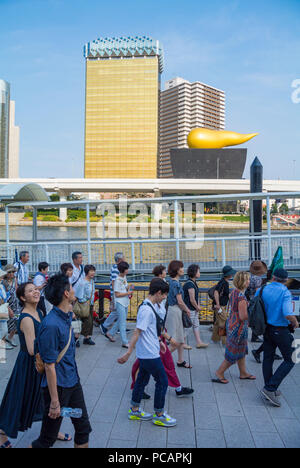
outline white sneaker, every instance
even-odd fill
[[[167,427],[172,427],[176,425],[177,423],[176,419],[175,419],[171,417],[166,413],[164,413],[160,416],[156,416],[158,415],[155,413],[152,420],[153,424],[160,426]]]

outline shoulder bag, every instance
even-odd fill
[[[91,296],[89,300],[83,303],[81,303],[77,300],[73,308],[73,311],[76,316],[81,319],[84,319],[89,317],[90,313],[90,309],[91,301],[93,294],[93,285],[92,287],[92,291]]]

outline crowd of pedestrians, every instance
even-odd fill
[[[31,443],[31,448],[51,448],[57,440],[70,441],[71,436],[60,432],[64,408],[73,408],[81,412],[78,417],[73,417],[75,447],[87,448],[91,429],[75,358],[75,349],[81,346],[80,335],[84,346],[94,346],[93,336],[94,330],[95,266],[83,264],[83,254],[78,251],[73,253],[71,262],[62,264],[58,273],[49,276],[49,263],[40,261],[37,272],[31,279],[28,265],[30,253],[23,251],[14,265],[6,265],[0,272],[0,347],[8,351],[18,347],[15,337],[18,333],[20,350],[0,407],[0,448],[12,447],[9,439],[30,428],[34,421],[43,421],[39,437]],[[147,297],[138,308],[136,326],[129,341],[129,331],[126,327],[128,311],[135,287],[127,282],[127,277],[130,266],[122,252],[116,252],[110,278],[110,314],[100,326],[101,333],[112,343],[116,343],[119,332],[121,346],[127,350],[118,360],[119,364],[125,364],[135,349],[136,359],[131,369],[132,381],[132,397],[128,415],[129,420],[151,420],[153,424],[166,427],[176,426],[177,420],[165,412],[165,400],[168,386],[173,387],[177,398],[193,395],[194,389],[182,386],[175,367],[194,370],[184,350],[193,348],[186,343],[189,333],[193,332],[196,350],[205,349],[209,345],[201,340],[199,318],[201,307],[199,289],[200,269],[198,264],[191,264],[185,273],[182,261],[174,260],[167,266],[158,264],[154,269]],[[281,268],[274,270],[269,282],[264,278],[268,269],[264,262],[256,261],[250,265],[250,272],[236,271],[230,266],[223,267],[221,280],[209,290],[214,316],[211,339],[213,343],[222,342],[225,348],[225,356],[212,381],[218,384],[229,384],[225,374],[232,365],[237,364],[241,380],[256,380],[255,376],[247,371],[246,358],[248,351],[249,304],[263,303],[265,330],[262,338],[253,333],[251,341],[261,343],[260,348],[252,351],[255,361],[260,363],[260,355],[263,351],[263,373],[265,384],[260,394],[275,406],[280,406],[280,385],[293,367],[293,332],[299,325],[293,311],[291,292],[286,287],[288,273]],[[152,398],[145,391],[151,377],[155,379],[154,414],[141,410],[141,400]],[[274,359],[284,360],[274,373]],[[283,357],[276,354],[277,347]],[[182,281],[186,272],[188,280]]]

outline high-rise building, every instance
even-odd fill
[[[136,37],[102,38],[87,44],[84,48],[84,55],[86,59],[86,100],[85,123],[85,178],[156,178],[158,170],[159,132],[159,107],[160,77],[163,70],[163,51],[159,42],[148,37]]]
[[[10,96],[10,84],[3,80],[0,80],[0,178],[8,178],[8,166],[9,144],[9,118]]]
[[[19,178],[19,157],[20,135],[20,131],[19,127],[15,125],[15,101],[10,101],[9,122],[9,145],[8,168],[8,178]]]
[[[19,127],[15,126],[15,102],[10,100],[10,84],[4,80],[0,80],[0,178],[19,178]]]
[[[168,178],[173,176],[170,158],[170,150],[173,148],[188,148],[187,143],[187,136],[192,129],[198,127],[203,127],[211,129],[222,130],[225,128],[225,93],[215,88],[199,82],[192,83],[182,78],[177,77],[166,82],[165,90],[161,92],[160,101],[160,148],[159,171],[159,177]]]

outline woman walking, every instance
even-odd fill
[[[84,337],[83,344],[88,345],[95,345],[95,343],[92,339],[93,331],[93,309],[94,305],[95,283],[94,279],[96,274],[96,268],[92,265],[86,265],[84,268],[85,277],[77,291],[77,295],[78,303],[80,304],[79,309],[88,308],[89,314],[85,317],[80,316],[82,323],[82,327],[81,334]]]
[[[184,292],[179,280],[184,274],[183,262],[175,260],[168,265],[168,273],[171,278],[169,282],[168,307],[166,323],[166,327],[169,335],[180,345],[176,348],[172,344],[169,351],[174,352],[177,348],[178,356],[177,366],[189,369],[193,367],[184,360],[183,352],[184,354],[184,340],[185,340],[182,314],[185,313],[190,317],[190,311],[185,304],[183,298]]]
[[[193,264],[188,267],[187,274],[189,278],[187,282],[185,283],[183,288],[184,294],[184,301],[186,305],[190,311],[190,316],[192,323],[192,327],[194,335],[196,342],[196,348],[199,349],[207,348],[208,344],[205,343],[201,340],[200,333],[199,314],[201,310],[199,303],[199,289],[196,281],[200,278],[200,269],[197,264]]]
[[[127,317],[128,309],[132,295],[133,289],[133,285],[128,286],[127,280],[127,276],[129,268],[129,264],[126,262],[120,262],[117,266],[119,271],[119,275],[116,279],[114,283],[114,295],[116,307],[118,318],[110,330],[110,332],[105,334],[106,338],[107,338],[112,342],[116,341],[115,340],[114,336],[119,329],[122,343],[122,347],[128,348],[128,342],[126,330],[126,321]]]
[[[30,428],[33,422],[42,420],[43,412],[43,406],[41,390],[41,384],[42,376],[38,374],[35,368],[34,349],[34,342],[39,330],[43,316],[37,308],[40,298],[40,293],[33,283],[22,283],[17,290],[17,296],[23,309],[18,322],[18,334],[20,342],[20,351],[4,394],[0,409],[0,448],[11,448],[12,446],[8,438],[17,438],[19,432],[23,432]],[[59,434],[59,440],[71,440],[68,435]]]
[[[18,346],[14,339],[15,334],[17,331],[17,322],[18,320],[16,315],[18,314],[18,300],[16,294],[16,280],[15,275],[16,269],[13,265],[9,264],[4,267],[4,270],[6,273],[2,282],[7,295],[7,300],[11,314],[11,318],[7,321],[8,331],[8,335],[5,339],[6,342],[13,347],[17,347]]]
[[[254,380],[257,378],[247,372],[246,367],[245,357],[248,353],[248,314],[247,310],[248,304],[245,294],[250,282],[250,277],[249,273],[241,271],[236,273],[233,280],[234,289],[229,298],[229,317],[226,323],[227,338],[226,343],[225,359],[219,368],[216,372],[216,379],[212,379],[213,382],[224,384],[228,384],[229,382],[224,376],[225,371],[229,369],[233,364],[237,363],[240,373],[240,380]]]
[[[231,266],[228,265],[223,268],[222,273],[222,278],[217,284],[214,291],[214,297],[212,305],[213,305],[214,317],[213,333],[211,338],[214,343],[222,342],[224,345],[226,342],[225,331],[226,321],[228,317],[227,310],[227,306],[229,299],[230,290],[229,285],[229,281],[232,279],[236,272]]]

